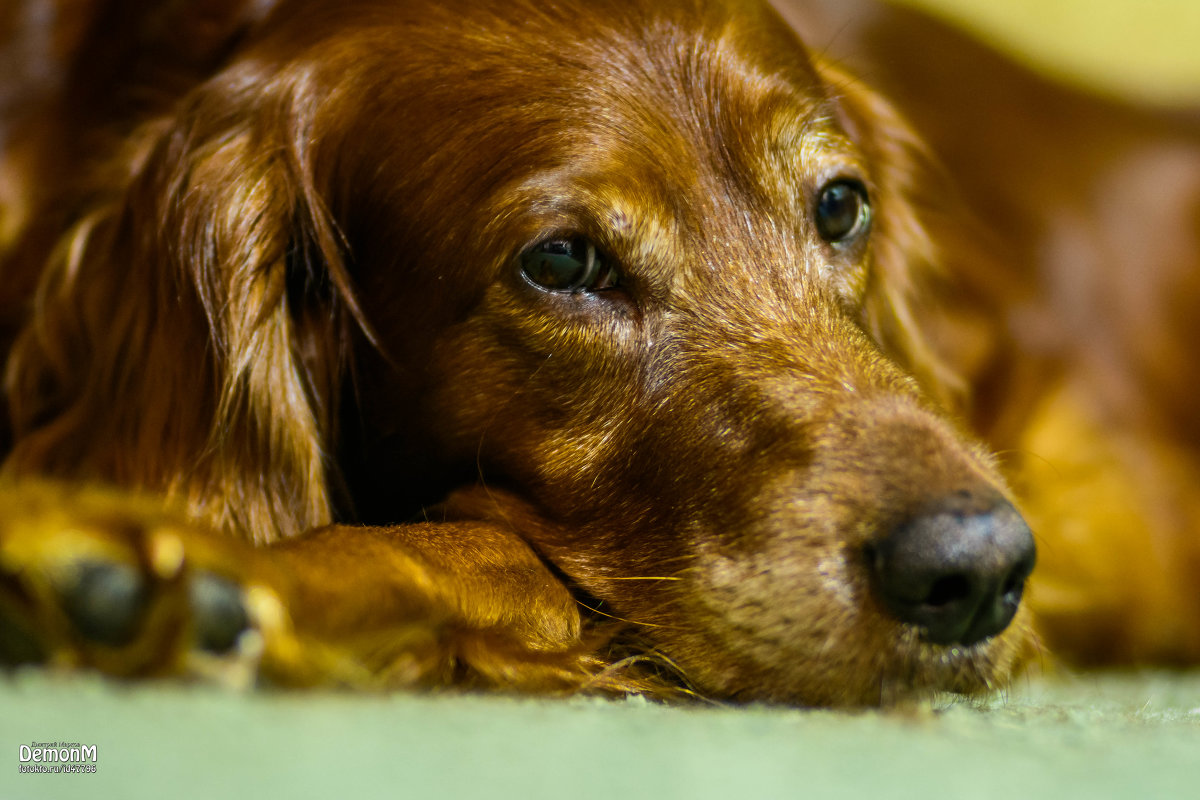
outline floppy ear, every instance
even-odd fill
[[[96,479],[165,491],[183,501],[194,515],[231,532],[263,541],[331,522],[327,456],[336,436],[337,403],[356,311],[337,231],[321,201],[307,150],[307,98],[302,77],[273,79],[268,92],[246,64],[239,72],[193,92],[174,115],[143,126],[108,181],[114,188],[61,241],[44,274],[33,320],[14,347],[6,377],[16,442],[7,470]]]
[[[837,103],[844,127],[867,157],[873,175],[873,268],[866,306],[867,326],[878,342],[914,375],[943,405],[960,411],[965,408],[967,387],[960,375],[958,359],[935,333],[943,326],[937,297],[949,280],[941,266],[944,254],[939,242],[961,236],[965,221],[959,217],[951,185],[915,132],[885,99],[829,63],[817,63]],[[932,238],[929,231],[938,231],[938,241]]]

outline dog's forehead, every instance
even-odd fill
[[[571,91],[578,100],[640,97],[652,103],[698,90],[709,95],[730,94],[732,88],[749,88],[760,94],[786,88],[810,94],[821,82],[805,48],[792,30],[767,4],[756,0],[593,0],[589,3],[456,0],[319,0],[298,6],[307,21],[299,21],[325,62],[340,60],[339,56],[353,51],[356,61],[387,74],[390,61],[411,71],[410,76],[439,83],[452,74],[473,83],[486,76],[520,102],[548,92],[561,102],[571,103],[560,91]],[[383,62],[364,55],[363,47],[386,54]],[[336,40],[348,36],[360,46],[349,48]],[[329,10],[327,16],[309,12],[310,8]]]
[[[725,0],[627,0],[578,4],[556,3],[396,0],[361,0],[344,5],[337,22],[309,10],[333,7],[318,0],[289,21],[309,33],[313,65],[325,72],[322,91],[329,97],[352,96],[338,88],[357,83],[382,105],[370,105],[376,119],[390,100],[429,127],[507,131],[510,141],[530,140],[555,128],[608,129],[613,143],[645,133],[656,140],[682,135],[687,145],[708,144],[720,149],[720,137],[737,139],[739,130],[774,131],[792,137],[808,118],[830,118],[826,87],[795,34],[765,3]],[[335,101],[325,104],[335,116],[352,112]],[[454,27],[454,36],[443,35],[448,25]]]
[[[656,185],[677,197],[772,192],[781,197],[829,152],[850,156],[855,149],[840,128],[835,103],[801,43],[768,9],[758,14],[732,13],[702,14],[697,6],[694,14],[663,13],[613,20],[590,41],[579,43],[581,56],[559,77],[558,102],[573,109],[556,137],[572,141],[581,158],[576,167],[610,175],[615,180],[644,175],[637,192],[644,194]],[[780,185],[762,187],[762,176],[774,176]],[[529,92],[544,91],[540,80],[527,82]]]
[[[658,118],[669,116],[707,131],[715,125],[733,126],[767,108],[789,107],[804,116],[812,115],[812,107],[825,104],[826,90],[802,43],[767,8],[754,15],[716,3],[699,5],[689,13],[669,13],[663,9],[645,16],[612,18],[594,32],[592,41],[580,41],[579,69],[572,77],[580,96],[591,100],[599,112]]]

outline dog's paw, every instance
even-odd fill
[[[98,490],[37,483],[0,488],[0,668],[32,663],[66,669],[93,669],[120,677],[186,676],[229,685],[337,686],[367,689],[456,686],[546,692],[633,690],[609,676],[606,666],[581,639],[574,600],[519,539],[487,523],[384,529],[329,527],[265,549],[207,531],[163,510],[158,503]],[[485,564],[471,573],[468,564]],[[491,560],[477,558],[481,548]]]
[[[0,664],[42,663],[65,667],[89,667],[120,676],[176,675],[197,676],[233,684],[253,683],[261,674],[264,659],[286,663],[297,646],[273,576],[251,546],[197,529],[148,502],[101,491],[27,483],[0,492]]]

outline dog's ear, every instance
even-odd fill
[[[336,437],[337,402],[357,313],[339,234],[320,197],[308,151],[306,108],[312,107],[301,75],[290,82],[277,74],[248,92],[234,89],[256,84],[253,63],[242,70],[191,94],[172,115],[143,126],[104,183],[112,187],[60,243],[44,273],[33,320],[14,347],[6,378],[16,441],[7,469],[113,481],[165,491],[185,502],[193,513],[222,528],[266,541],[331,521],[327,456]]]
[[[844,127],[869,161],[873,182],[873,264],[866,308],[867,326],[880,344],[912,373],[947,407],[962,410],[968,401],[956,354],[941,346],[942,309],[936,299],[946,290],[948,278],[942,267],[944,256],[942,241],[956,241],[964,224],[950,182],[915,132],[887,100],[829,62],[818,62],[818,67],[834,97]],[[937,241],[929,232],[938,231]]]

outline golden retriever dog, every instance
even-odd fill
[[[178,0],[19,0],[1,9],[0,340],[4,349],[4,505],[0,517],[0,659],[136,676],[179,675],[290,685],[486,687],[531,692],[606,691],[819,705],[872,705],[939,692],[985,693],[1046,652],[1086,661],[1200,658],[1196,373],[1200,142],[1193,120],[1110,106],[1053,88],[930,21],[877,7],[722,0]]]

